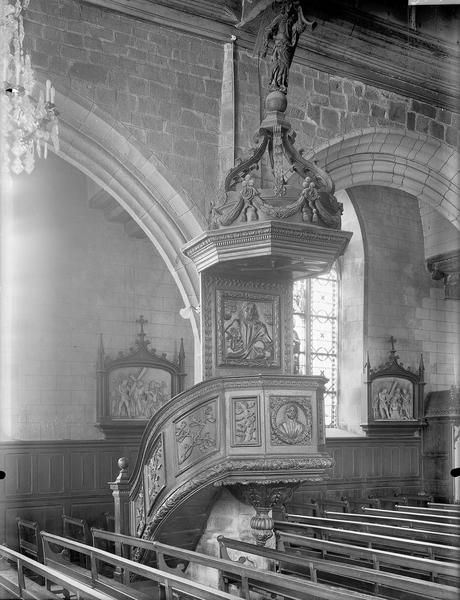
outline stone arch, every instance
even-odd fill
[[[460,210],[458,204],[460,193],[460,155],[456,149],[425,135],[406,130],[369,128],[358,132],[352,132],[330,141],[320,148],[310,152],[306,158],[313,159],[332,176],[337,190],[364,184],[377,184],[402,189],[418,198],[422,198],[437,210],[458,229],[460,229]]]
[[[144,231],[165,262],[177,286],[186,308],[199,305],[199,279],[194,264],[182,254],[181,249],[185,243],[205,230],[205,221],[199,208],[173,187],[163,164],[119,123],[88,100],[71,92],[67,95],[56,92],[56,103],[59,107],[60,147],[59,155],[83,172],[116,199]],[[186,315],[190,320],[195,342],[195,379],[199,378],[200,368],[200,339],[198,318],[195,310],[186,310]]]

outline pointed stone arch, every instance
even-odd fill
[[[369,128],[364,130],[352,132],[330,141],[323,146],[309,153],[306,158],[313,159],[332,176],[337,190],[364,184],[375,184],[398,188],[426,201],[437,210],[458,229],[460,229],[460,209],[457,201],[460,196],[460,155],[456,149],[425,135],[406,130]]]
[[[67,95],[57,92],[55,101],[60,110],[60,156],[75,166],[109,193],[128,213],[143,230],[165,262],[177,286],[186,308],[199,305],[199,280],[194,264],[182,254],[181,249],[185,243],[205,230],[205,221],[200,209],[174,187],[169,180],[167,171],[157,158],[120,124],[90,101],[71,92]],[[195,342],[195,379],[200,372],[200,341],[198,317],[195,311],[188,309],[187,314],[190,320]]]

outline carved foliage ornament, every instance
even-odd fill
[[[260,418],[259,413],[259,397],[253,397],[251,398],[232,398],[231,403],[232,443],[232,447],[261,446]]]
[[[147,513],[149,513],[157,496],[165,486],[165,476],[164,453],[163,437],[161,433],[155,442],[151,452],[151,455],[144,467],[145,481],[147,496]]]
[[[175,429],[177,460],[180,471],[182,471],[218,449],[217,428],[217,407],[216,400],[204,404],[190,412],[176,422]]]

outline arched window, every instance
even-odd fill
[[[334,266],[329,273],[315,278],[294,281],[293,294],[294,360],[294,373],[305,375],[317,375],[324,374],[328,379],[325,390],[325,427],[337,427],[337,376],[338,354],[338,310],[339,306],[338,289],[338,269]]]

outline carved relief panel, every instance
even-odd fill
[[[178,473],[182,472],[205,457],[218,450],[219,446],[218,434],[217,403],[216,399],[205,403],[191,411],[175,422],[176,456],[178,468]]]
[[[423,399],[424,373],[423,357],[421,355],[418,371],[409,368],[405,368],[399,360],[395,347],[396,340],[391,335],[390,339],[391,347],[387,361],[375,369],[371,368],[369,357],[366,366],[366,373],[368,397],[368,423],[362,426],[367,431],[377,430],[387,427],[397,426],[400,430],[419,426],[420,408]]]
[[[310,396],[270,396],[269,400],[270,420],[270,441],[273,446],[294,445],[311,445],[312,441],[312,413],[311,400]]]
[[[280,339],[279,296],[262,294],[251,291],[216,290],[217,332],[217,365],[253,366],[280,367]]]
[[[280,276],[277,281],[236,279],[217,276],[203,275],[202,282],[202,303],[211,309],[203,312],[204,342],[204,351],[203,362],[205,378],[220,375],[233,375],[235,369],[251,372],[255,368],[264,371],[290,373],[292,361],[292,327],[291,308],[292,280]]]
[[[154,443],[149,460],[144,467],[144,478],[146,491],[147,509],[147,514],[149,514],[156,498],[165,485],[164,445],[162,433],[160,434]]]
[[[259,398],[257,397],[237,398],[231,398],[231,447],[261,446],[260,412],[259,405]]]

